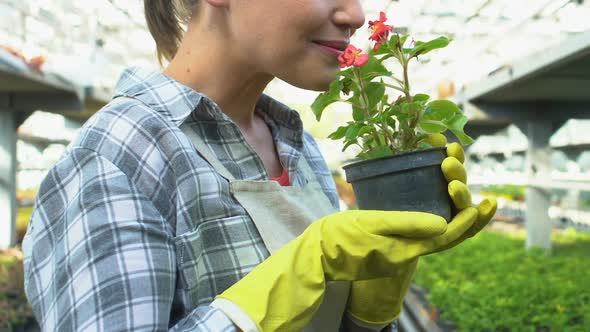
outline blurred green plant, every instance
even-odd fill
[[[24,276],[22,260],[12,255],[0,252],[0,328],[9,328],[13,326],[24,324],[33,318],[33,314],[25,296],[24,289]]]
[[[526,193],[526,187],[518,185],[489,185],[491,186],[486,186],[481,189],[482,194],[493,194],[507,198],[511,200],[524,200]]]
[[[524,251],[524,232],[510,237],[485,230],[472,239],[446,252],[422,258],[415,276],[415,283],[428,289],[428,299],[440,310],[441,318],[451,321],[459,327],[458,331],[587,331],[590,324],[590,234],[580,233],[568,228],[564,233],[552,235],[553,246],[552,253],[548,254],[540,250]]]
[[[22,240],[26,232],[33,210],[33,206],[30,206],[26,207],[22,207],[17,209],[16,228],[17,235],[17,239],[19,243],[23,241]]]

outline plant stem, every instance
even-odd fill
[[[405,93],[405,90],[403,88],[393,85],[385,83],[383,83],[384,86],[392,88],[401,92]]]
[[[403,132],[402,145],[402,150],[409,150],[408,147],[413,146],[413,142],[415,138],[415,129],[417,122],[417,118],[415,110],[410,105],[409,110],[411,117],[408,130]],[[408,74],[408,67],[411,57],[406,57],[401,48],[397,51],[399,51],[400,57],[400,61],[402,65],[403,69],[404,81],[403,87],[407,102],[410,103],[412,102],[412,98],[410,90],[410,86]]]
[[[359,85],[363,105],[362,106],[367,122],[371,117],[368,107],[369,107],[369,103],[362,80],[360,70],[358,67],[355,67],[354,70],[358,85]],[[380,147],[382,144],[377,131],[374,127],[372,127],[373,131],[373,135],[375,140]]]
[[[410,85],[408,75],[408,67],[409,59],[405,59],[405,56],[404,58],[403,64],[404,82],[404,92],[406,96],[406,100],[409,102],[412,102],[412,98],[410,92]]]
[[[404,84],[404,80],[403,82],[402,80],[397,78],[398,77],[392,76],[390,77],[393,78],[398,84],[402,85]]]
[[[381,129],[384,133],[386,141],[386,145],[390,147],[391,150],[395,141],[395,140],[391,133],[386,129],[390,126],[385,118],[383,123],[378,124]],[[383,114],[383,107],[384,107],[383,103],[381,103],[379,111],[380,114]]]

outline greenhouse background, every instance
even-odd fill
[[[385,11],[397,32],[409,33],[419,41],[447,35],[453,39],[449,47],[420,58],[410,72],[413,90],[455,101],[471,119],[465,129],[476,141],[466,148],[468,180],[476,202],[487,196],[496,196],[500,205],[496,217],[484,231],[465,244],[443,254],[422,258],[399,320],[402,331],[590,331],[590,18],[590,1],[579,0],[374,0],[361,1],[368,21]],[[37,330],[22,288],[22,254],[20,248],[40,182],[66,149],[85,121],[109,101],[113,86],[122,70],[130,65],[158,69],[154,43],[145,25],[142,0],[68,0],[0,0],[0,331]],[[355,155],[354,148],[342,153],[342,144],[326,136],[351,118],[346,104],[332,104],[318,123],[309,107],[319,93],[298,89],[275,78],[265,92],[300,112],[305,128],[315,136],[336,180],[343,209],[356,208],[354,196],[341,167]],[[369,30],[359,29],[351,42],[367,51]]]

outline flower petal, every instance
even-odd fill
[[[363,66],[364,65],[368,62],[368,58],[369,58],[367,54],[362,54],[357,57],[356,57],[354,62],[354,66],[359,67]]]

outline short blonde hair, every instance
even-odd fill
[[[155,41],[157,49],[157,56],[161,65],[163,59],[170,61],[176,54],[185,31],[185,27],[189,20],[198,0],[144,0],[144,10],[148,29]]]

